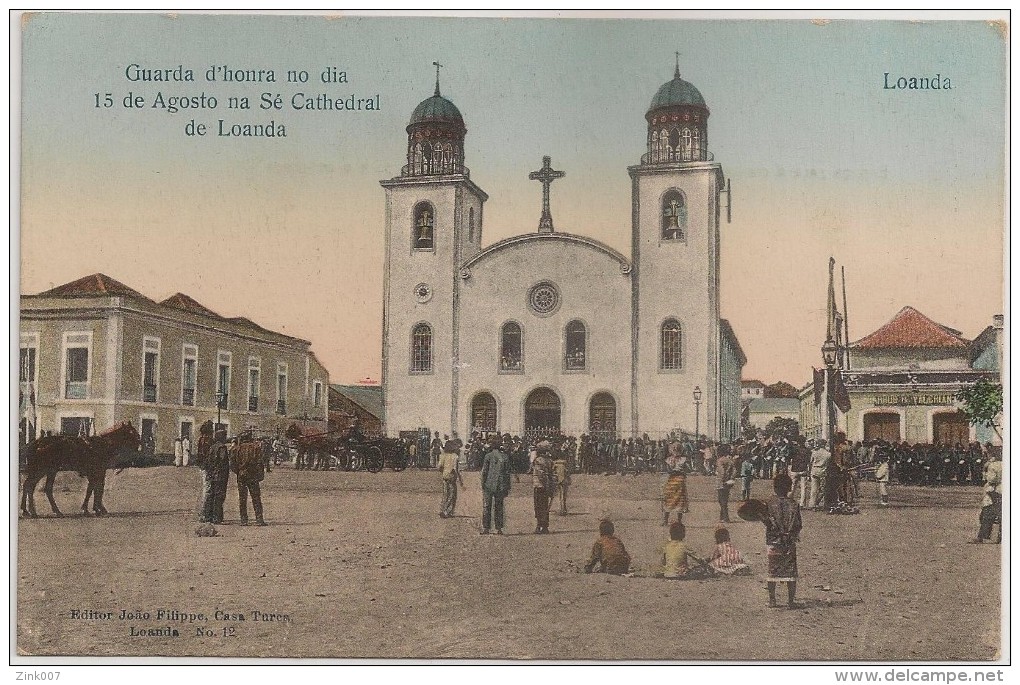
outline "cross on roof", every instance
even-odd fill
[[[679,65],[679,57],[680,53],[681,52],[677,51],[675,52],[676,58],[676,62],[674,78],[679,78],[680,76]]]
[[[440,89],[439,80],[440,68],[444,66],[439,63],[438,61],[434,61],[433,64],[436,68],[436,83],[434,96],[440,96]]]
[[[543,156],[543,166],[540,170],[529,173],[529,180],[537,180],[541,182],[543,186],[543,206],[542,215],[539,224],[539,232],[543,233],[547,232],[550,233],[554,231],[552,218],[550,208],[550,186],[553,180],[564,177],[566,172],[553,170],[551,166],[551,156]]]

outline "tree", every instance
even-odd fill
[[[763,395],[766,398],[795,398],[799,395],[797,389],[792,385],[783,381],[780,381],[765,387]]]
[[[791,441],[796,439],[799,434],[799,422],[793,419],[780,417],[775,417],[765,427],[764,432],[767,436],[778,437],[784,437]]]
[[[972,425],[990,427],[1001,440],[1000,427],[999,423],[1003,408],[1003,386],[983,378],[959,391],[956,396],[956,400],[961,403],[961,410]]]

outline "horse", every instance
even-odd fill
[[[295,463],[295,470],[329,470],[329,455],[335,451],[337,442],[335,438],[331,437],[331,433],[305,434],[301,427],[296,423],[292,423],[284,434],[295,446],[297,450],[297,457]]]
[[[122,449],[137,451],[141,443],[140,435],[130,422],[124,422],[96,436],[80,437],[58,435],[41,437],[26,446],[25,455],[26,460],[21,503],[21,514],[34,518],[38,517],[34,503],[34,490],[40,479],[45,476],[44,490],[53,511],[57,517],[63,516],[57,506],[53,496],[53,487],[56,475],[61,471],[75,471],[89,480],[81,510],[84,515],[88,514],[88,502],[94,495],[93,510],[96,515],[108,514],[102,502],[105,483],[106,470],[112,466],[111,462]]]

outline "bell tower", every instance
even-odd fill
[[[415,107],[407,128],[407,159],[398,177],[381,181],[386,196],[382,378],[385,416],[398,418],[401,426],[416,426],[448,434],[457,427],[458,354],[460,265],[480,250],[483,206],[489,196],[472,182],[464,162],[464,142],[467,130],[459,109],[440,92],[439,69],[443,66],[436,62],[435,93]]]
[[[639,164],[628,168],[632,183],[632,258],[635,275],[632,281],[632,405],[633,429],[642,426],[665,431],[678,427],[693,434],[697,423],[702,435],[717,436],[720,360],[719,258],[720,193],[723,189],[723,171],[708,150],[708,106],[698,89],[680,76],[679,55],[673,77],[659,88],[646,112],[647,148]],[[696,387],[703,395],[698,409],[693,398]]]

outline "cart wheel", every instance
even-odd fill
[[[378,473],[383,469],[384,463],[383,457],[380,449],[376,447],[371,447],[366,450],[367,454],[365,458],[366,466],[369,472],[374,473]]]

